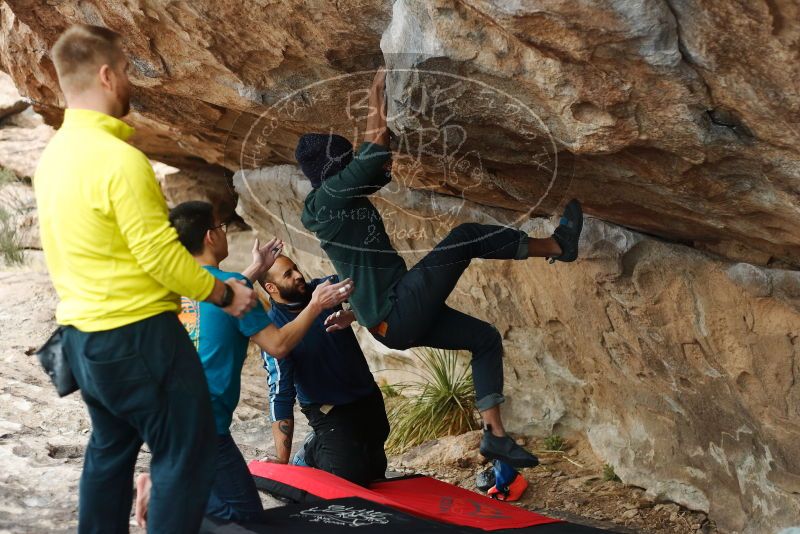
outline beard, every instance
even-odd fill
[[[304,280],[294,284],[287,286],[276,285],[280,296],[285,301],[291,303],[296,303],[306,305],[310,300],[311,295],[308,289],[307,284]]]

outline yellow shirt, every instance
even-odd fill
[[[56,315],[57,322],[89,332],[112,329],[165,312],[180,312],[180,294],[196,300],[204,300],[212,291],[215,281],[213,276],[201,268],[179,241],[175,229],[169,224],[167,207],[151,165],[144,154],[126,142],[134,130],[120,120],[96,111],[67,108],[62,126],[48,144],[41,157],[34,179],[42,243],[49,271],[60,300]]]

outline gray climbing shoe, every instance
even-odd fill
[[[294,456],[291,462],[292,465],[303,466],[307,467],[309,466],[306,460],[306,455],[307,447],[315,436],[314,430],[310,430],[307,434],[304,440],[299,449]]]
[[[556,257],[549,258],[550,264],[556,261],[571,262],[578,258],[578,245],[583,225],[583,214],[580,202],[576,199],[572,199],[565,207],[558,226],[555,230],[552,236],[559,245],[562,250],[562,254]]]
[[[508,435],[501,437],[494,436],[490,430],[484,430],[480,445],[480,451],[483,456],[491,460],[499,460],[515,468],[536,467],[539,463],[538,458],[521,447]]]

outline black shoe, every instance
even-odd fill
[[[508,435],[501,437],[494,436],[489,430],[484,430],[480,445],[480,453],[485,457],[492,460],[499,460],[515,468],[536,467],[539,463],[538,458],[521,447]]]
[[[490,489],[495,486],[496,480],[495,474],[493,465],[484,470],[476,475],[476,487],[480,490],[486,492]]]
[[[563,252],[560,256],[548,258],[551,264],[555,261],[570,262],[575,261],[578,255],[578,245],[583,225],[583,215],[580,202],[576,199],[572,199],[565,207],[558,226],[555,230],[552,236],[559,245]]]

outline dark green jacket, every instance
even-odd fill
[[[364,142],[350,164],[339,173],[324,180],[319,188],[312,190],[307,197],[301,219],[305,228],[315,233],[341,279],[351,278],[356,286],[350,301],[359,323],[368,327],[376,326],[387,316],[392,307],[393,287],[407,271],[405,263],[393,248],[385,229],[381,215],[368,198],[370,194],[378,191],[391,180],[390,174],[382,169],[391,154],[385,147]]]

